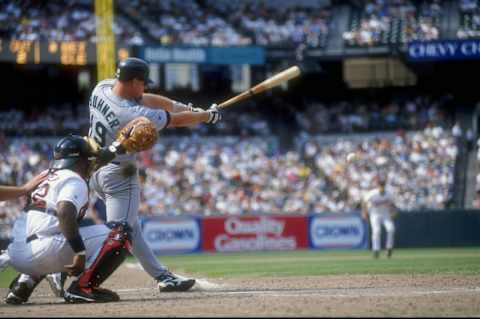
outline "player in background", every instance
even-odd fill
[[[99,82],[94,89],[89,100],[90,122],[89,136],[94,139],[102,146],[110,145],[115,139],[119,130],[131,120],[140,116],[144,116],[151,120],[159,131],[169,127],[186,127],[202,123],[214,124],[221,119],[221,114],[214,104],[207,111],[189,106],[160,95],[145,93],[145,88],[150,82],[148,65],[145,61],[135,58],[127,58],[119,63],[115,79],[109,79]],[[140,199],[140,187],[135,155],[119,154],[107,165],[98,170],[92,177],[91,182],[92,189],[105,201],[107,217],[107,221],[126,221],[132,229],[132,248],[131,252],[138,260],[147,273],[156,280],[159,290],[163,292],[189,290],[195,283],[194,279],[182,278],[169,271],[167,267],[160,263],[143,237],[138,218]]]
[[[394,215],[398,210],[395,205],[391,196],[386,191],[386,179],[381,177],[376,178],[377,187],[367,193],[362,204],[362,217],[367,220],[369,218],[371,229],[372,249],[374,254],[374,258],[378,258],[381,247],[381,225],[385,227],[387,234],[386,244],[387,256],[389,259],[393,254],[395,226],[393,220]]]
[[[75,303],[84,302],[106,302],[119,300],[118,294],[98,287],[123,261],[128,251],[129,241],[129,233],[127,224],[114,223],[79,228],[79,222],[83,217],[88,204],[88,188],[87,181],[93,169],[94,159],[92,151],[85,139],[78,136],[69,136],[59,141],[54,150],[54,160],[48,172],[48,177],[35,188],[30,197],[30,201],[23,214],[16,220],[13,230],[13,241],[8,247],[7,253],[12,267],[21,273],[11,283],[5,301],[10,304],[20,304],[26,302],[35,288],[44,276],[50,273],[66,272],[74,278],[64,297],[67,302]]]

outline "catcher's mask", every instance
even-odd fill
[[[54,149],[54,160],[51,169],[57,170],[62,169],[73,169],[76,164],[81,161],[86,161],[87,165],[87,177],[91,175],[95,157],[93,153],[91,148],[86,140],[79,136],[75,135],[71,135],[60,140],[56,145]]]

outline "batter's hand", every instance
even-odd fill
[[[73,256],[73,261],[71,265],[65,265],[64,267],[66,271],[69,276],[77,276],[81,274],[85,269],[86,257],[84,254],[77,254]]]
[[[206,123],[210,124],[214,124],[221,120],[222,118],[222,113],[221,115],[219,108],[218,110],[217,104],[212,104],[208,110],[207,110],[209,113],[209,117]]]

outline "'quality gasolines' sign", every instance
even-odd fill
[[[304,249],[308,247],[308,237],[307,230],[308,219],[304,216],[267,216],[242,216],[220,217],[207,217],[202,220],[202,234],[203,242],[202,246],[204,251],[215,251],[219,252],[236,251],[286,250]]]

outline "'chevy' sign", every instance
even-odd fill
[[[463,59],[480,59],[480,39],[476,39],[474,40],[450,40],[434,41],[424,42],[416,41],[408,43],[408,49],[407,56],[410,61],[425,61],[440,60]]]

